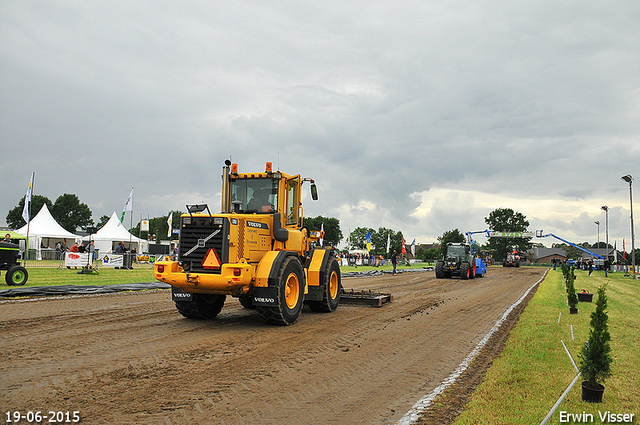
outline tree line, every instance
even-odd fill
[[[94,226],[100,229],[111,217],[103,215],[96,224],[92,218],[92,213],[87,204],[80,202],[76,194],[62,194],[53,202],[45,196],[33,194],[30,214],[32,218],[46,204],[55,220],[67,231],[74,233],[78,230]],[[370,234],[371,254],[382,255],[395,251],[402,252],[403,232],[383,227],[377,228],[357,227],[347,237],[347,249],[367,249],[367,235]],[[523,214],[508,208],[498,208],[490,213],[484,220],[490,230],[502,232],[525,232],[530,224]],[[173,231],[169,232],[168,216],[172,214],[172,229],[179,229],[182,211],[175,210],[164,216],[149,218],[149,231],[141,231],[141,221],[129,231],[133,234],[144,239],[166,240],[175,238]],[[309,231],[319,231],[324,226],[324,245],[336,247],[344,238],[338,218],[318,216],[304,218],[304,227]],[[491,253],[495,258],[500,259],[513,250],[525,252],[532,248],[531,237],[521,238],[489,238],[485,246],[477,247]],[[23,197],[16,206],[7,213],[6,221],[11,229],[19,229],[26,224],[22,216],[24,205]],[[449,242],[465,242],[468,238],[458,229],[447,230],[437,238],[441,248]],[[425,249],[417,246],[416,257],[425,260],[434,260],[441,256],[440,249],[434,247]],[[573,254],[569,246],[568,255]],[[389,252],[386,248],[389,240]],[[412,242],[404,240],[408,244]]]

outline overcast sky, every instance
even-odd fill
[[[473,231],[487,229],[484,220],[495,208],[512,208],[528,217],[531,232],[540,228],[576,242],[596,243],[600,220],[600,240],[605,240],[603,204],[609,206],[609,239],[630,248],[629,185],[619,178],[628,173],[640,182],[640,1],[353,1],[224,1],[155,2],[141,1],[56,1],[0,0],[0,132],[2,164],[0,168],[0,225],[25,194],[31,172],[36,172],[34,192],[54,200],[63,193],[74,193],[91,208],[94,220],[121,210],[134,186],[133,222],[185,208],[185,204],[206,202],[217,212],[220,204],[221,167],[227,157],[238,163],[240,172],[262,171],[267,160],[285,172],[316,179],[320,200],[312,202],[305,187],[305,215],[338,217],[345,236],[356,227],[387,227],[403,233],[407,242],[429,243],[448,230]],[[549,246],[555,240],[537,239]]]

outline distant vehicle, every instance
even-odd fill
[[[503,261],[503,267],[520,267],[520,257],[518,253],[515,250],[511,253],[507,254],[506,258]]]
[[[576,261],[572,259],[568,259],[566,263],[569,266],[574,266],[575,268],[576,264]]]
[[[487,268],[485,263],[484,262],[481,258],[476,258],[475,261],[476,266],[475,267],[475,276],[478,277],[484,277],[486,273]]]
[[[475,267],[476,264],[472,253],[470,245],[463,243],[448,243],[445,248],[446,250],[442,259],[436,262],[435,273],[437,278],[450,278],[453,276],[458,276],[462,279],[475,278],[476,274]]]
[[[5,280],[8,285],[13,286],[22,286],[28,281],[28,272],[20,263],[18,259],[20,255],[18,245],[12,243],[0,242],[0,270],[6,270]]]

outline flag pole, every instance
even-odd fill
[[[131,232],[132,231],[129,231],[130,238],[129,251],[130,260],[129,264],[129,268],[132,269],[133,259],[131,258],[132,236]],[[132,229],[133,211],[133,186],[132,188],[131,204],[130,225],[130,230],[131,230]],[[137,256],[137,251],[136,254]]]
[[[29,233],[31,217],[31,198],[32,196],[35,177],[35,172],[32,172],[32,176],[28,188],[27,193],[25,196],[25,204],[24,211],[26,211],[28,219],[27,222],[27,231],[26,240],[25,255],[24,266],[27,266],[29,243]]]

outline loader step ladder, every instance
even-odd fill
[[[340,295],[340,303],[344,304],[361,305],[367,305],[377,307],[381,307],[386,304],[391,302],[394,297],[390,294],[386,294],[369,291],[349,289],[342,288]]]

